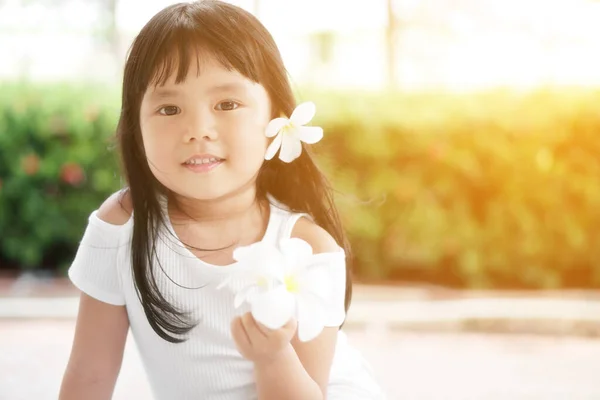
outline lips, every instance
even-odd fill
[[[209,155],[204,155],[200,156],[194,156],[190,158],[183,163],[185,165],[202,165],[206,164],[207,165],[224,161],[223,159],[215,156]]]
[[[211,154],[201,154],[199,155],[195,155],[189,158],[182,165],[189,170],[195,173],[206,173],[211,171],[221,165],[225,160],[225,159],[215,156]]]

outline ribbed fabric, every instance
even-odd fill
[[[245,305],[236,310],[233,306],[235,294],[230,287],[217,290],[218,285],[230,274],[241,268],[241,264],[217,266],[206,263],[196,257],[179,241],[171,225],[159,235],[156,259],[153,266],[157,282],[163,296],[182,310],[188,311],[199,325],[190,332],[187,342],[172,344],[161,339],[150,327],[136,293],[132,277],[130,244],[133,224],[132,218],[122,226],[111,225],[99,219],[94,211],[91,216],[68,276],[78,288],[92,297],[109,304],[126,306],[131,330],[137,345],[156,400],[249,400],[257,398],[253,374],[253,364],[242,357],[236,349],[230,333],[231,319],[249,310]],[[329,400],[383,399],[368,367],[360,355],[348,345],[344,334],[340,332],[331,374]],[[314,255],[314,262],[331,274],[333,283],[330,294],[327,326],[339,326],[344,320],[345,256],[341,247],[338,252]],[[296,221],[304,215],[291,213],[272,204],[269,223],[263,240],[275,243],[289,236]],[[162,208],[166,216],[166,202]]]

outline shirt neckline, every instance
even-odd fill
[[[199,258],[184,245],[175,231],[168,212],[168,199],[166,195],[161,195],[160,200],[161,208],[168,232],[174,240],[174,244],[179,248],[177,252],[194,263],[200,266],[214,271],[218,273],[227,273],[240,268],[244,265],[237,262],[224,265],[220,265],[209,263]],[[269,239],[276,228],[276,220],[275,216],[277,211],[272,202],[268,198],[269,204],[269,214],[267,226],[265,232],[259,242],[262,242]],[[180,248],[183,254],[178,252]]]

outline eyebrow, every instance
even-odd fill
[[[240,83],[234,82],[230,83],[226,83],[221,85],[214,86],[209,89],[208,93],[214,94],[212,93],[231,92],[246,92],[246,87]]]
[[[160,99],[167,98],[171,98],[177,96],[179,93],[179,91],[170,89],[161,88],[153,91],[151,94],[152,97]]]

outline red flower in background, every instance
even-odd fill
[[[24,171],[27,175],[34,175],[39,171],[40,161],[39,157],[36,154],[32,153],[22,158],[21,162],[21,166]]]
[[[85,178],[85,174],[83,170],[79,164],[75,163],[68,163],[63,165],[61,169],[60,177],[62,181],[71,185],[76,186],[83,182]]]

